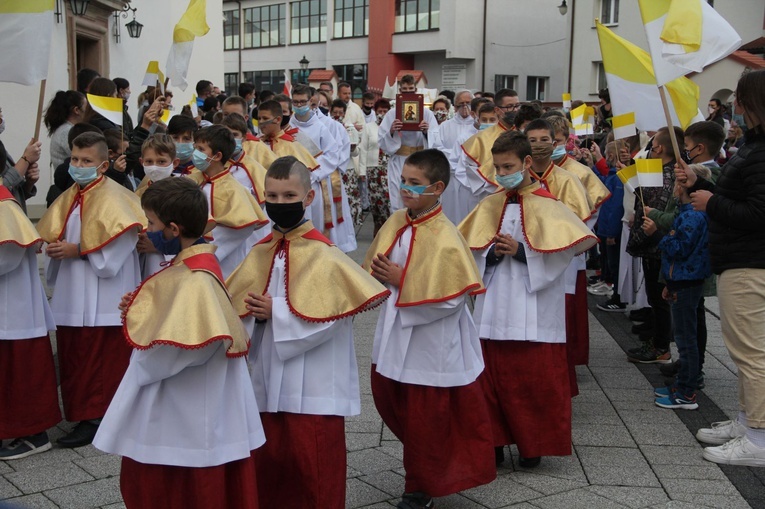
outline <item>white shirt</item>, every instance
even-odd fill
[[[253,232],[255,227],[251,226],[244,228],[231,228],[218,224],[209,233],[212,237],[211,243],[217,247],[215,255],[218,260],[224,279],[228,277],[233,271],[243,260],[246,256],[248,247],[248,240]],[[210,192],[212,187],[210,183],[206,183],[201,187],[208,201],[208,207],[212,209]]]
[[[39,244],[24,248],[12,243],[0,244],[0,340],[16,340],[37,338],[45,336],[49,330],[55,330],[55,322],[39,274],[36,252]]]

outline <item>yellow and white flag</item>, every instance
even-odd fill
[[[197,103],[197,95],[193,94],[189,104],[192,115],[195,119],[199,114],[199,107]]]
[[[632,165],[618,171],[617,174],[618,177],[621,181],[626,189],[633,193],[634,193],[636,188],[640,186],[638,179],[637,169],[636,165]]]
[[[620,115],[631,112],[635,112],[635,123],[638,129],[645,131],[655,131],[667,124],[650,55],[644,50],[617,35],[598,22],[596,23],[603,62],[611,100],[613,115]],[[697,85],[685,77],[680,77],[664,85],[668,94],[667,100],[673,124],[680,126],[684,129],[692,123],[704,119],[698,109],[699,89]]]
[[[701,72],[704,67],[721,59],[735,51],[741,44],[741,38],[729,23],[705,0],[639,0],[639,5],[658,84],[663,85],[679,77],[692,72]]]
[[[612,125],[615,140],[631,137],[637,134],[636,129],[635,115],[634,111],[619,115],[612,116]]]
[[[88,105],[95,111],[112,122],[117,125],[122,126],[123,122],[123,99],[121,98],[106,97],[87,94]]]
[[[0,54],[0,81],[17,83],[24,85],[34,85],[47,78],[51,41],[54,30],[54,0],[0,0],[0,39],[3,45]]]
[[[637,175],[640,188],[641,187],[662,187],[664,183],[663,178],[663,168],[661,159],[637,159],[636,162]]]
[[[169,77],[173,85],[185,91],[188,84],[186,80],[195,38],[200,37],[208,33],[210,29],[206,22],[206,0],[190,0],[188,7],[175,27],[173,33],[173,43],[168,58],[166,68]]]
[[[571,94],[569,93],[563,93],[562,96],[562,105],[564,109],[570,110],[572,101],[571,100]]]
[[[571,111],[572,127],[574,128],[576,136],[588,136],[594,134],[594,108],[584,104]]]
[[[157,86],[157,83],[159,83],[160,91],[164,96],[164,90],[165,76],[160,69],[158,61],[150,61],[147,68],[142,84],[142,86]]]

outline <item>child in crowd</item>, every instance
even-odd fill
[[[492,148],[497,181],[505,191],[485,198],[459,226],[474,254],[487,291],[476,299],[474,314],[479,331],[486,369],[480,380],[490,411],[497,466],[504,461],[504,445],[516,443],[519,451],[519,466],[527,468],[538,466],[542,456],[571,455],[571,399],[566,343],[566,309],[564,275],[574,256],[592,247],[598,241],[587,227],[574,213],[531,178],[532,149],[525,135],[511,131],[499,136]],[[544,405],[528,395],[544,393]]]
[[[605,160],[608,167],[608,175],[601,178],[611,194],[610,198],[601,206],[596,227],[596,232],[600,240],[601,260],[602,273],[605,284],[610,284],[613,292],[611,297],[606,302],[597,304],[598,309],[609,312],[623,312],[626,308],[626,304],[621,300],[618,283],[619,277],[619,262],[620,258],[622,225],[621,219],[624,214],[624,185],[617,175],[617,168],[618,154],[616,145],[614,141],[607,143],[605,150]]]
[[[212,241],[217,247],[215,254],[219,261],[225,278],[231,273],[247,254],[247,242],[253,231],[267,224],[267,220],[255,197],[238,183],[230,173],[227,164],[235,150],[235,140],[228,128],[218,125],[205,128],[196,133],[193,161],[199,172],[194,172],[191,176],[201,187],[207,197],[211,216],[217,225],[211,231]]]
[[[0,393],[0,440],[13,439],[4,447],[0,447],[0,460],[19,459],[49,450],[51,446],[46,430],[59,422],[61,417],[58,401],[56,374],[48,330],[55,330],[55,322],[39,274],[36,252],[43,241],[8,189],[0,183],[0,270],[0,385],[3,389]],[[7,158],[4,146],[0,142],[0,162]]]
[[[128,508],[142,509],[179,507],[190,508],[232,507],[258,509],[255,466],[250,452],[262,445],[265,439],[245,360],[250,344],[247,335],[232,306],[213,247],[200,238],[207,224],[208,212],[206,197],[190,179],[161,179],[146,190],[140,201],[149,220],[149,231],[161,233],[166,240],[177,239],[181,249],[169,267],[146,280],[139,288],[123,296],[120,306],[124,324],[124,339],[133,350],[129,366],[99,429],[93,445],[106,452],[123,456],[120,483],[124,502]]]
[[[128,364],[131,350],[124,342],[118,306],[121,296],[135,288],[140,281],[139,261],[136,246],[139,232],[145,227],[146,219],[136,195],[103,175],[108,167],[108,147],[102,134],[84,133],[74,139],[69,173],[76,183],[58,197],[39,221],[37,228],[47,247],[46,278],[50,287],[54,288],[50,303],[57,326],[57,341],[61,390],[66,420],[79,422],[72,432],[57,440],[60,447],[79,447],[91,443],[103,416]]]
[[[479,125],[478,130],[482,131],[491,127],[498,123],[498,117],[496,111],[495,105],[490,102],[481,105],[477,113],[477,116]]]
[[[169,119],[167,133],[172,139],[176,146],[176,155],[179,162],[174,169],[173,173],[179,175],[189,175],[194,168],[192,158],[194,150],[194,135],[198,128],[194,119],[183,115],[177,115]]]
[[[123,134],[121,130],[108,130],[103,133],[109,149],[108,154],[110,164],[105,175],[122,185],[131,191],[135,190],[137,186],[132,177],[127,171],[127,165],[125,153],[128,146],[128,140],[124,138]]]
[[[664,408],[693,410],[698,408],[696,393],[700,371],[697,320],[697,309],[703,297],[704,280],[712,274],[708,242],[708,228],[706,212],[693,210],[688,190],[676,182],[674,186],[674,196],[678,203],[678,212],[671,229],[661,240],[658,246],[662,256],[661,273],[666,282],[662,297],[669,302],[672,315],[674,337],[680,360],[678,375],[673,385],[655,389],[656,406]],[[697,176],[709,180],[712,174],[708,167],[694,164],[689,167]],[[656,232],[656,224],[647,216],[642,227],[648,236]]]
[[[410,155],[402,167],[400,194],[405,208],[396,211],[379,231],[366,255],[364,267],[391,290],[391,298],[383,305],[375,334],[372,358],[372,390],[376,406],[384,422],[403,444],[403,460],[405,471],[405,489],[399,509],[433,508],[433,499],[491,482],[497,474],[492,459],[493,440],[488,408],[478,378],[484,367],[477,330],[467,306],[468,296],[484,292],[476,264],[462,235],[442,212],[439,199],[450,180],[449,160],[438,149],[427,149]]]
[[[273,222],[273,233],[255,246],[227,281],[238,313],[246,320],[256,349],[250,357],[252,381],[268,442],[255,453],[261,507],[280,507],[341,509],[345,508],[346,458],[344,417],[360,414],[359,380],[353,341],[352,316],[379,305],[390,293],[315,229],[313,224],[304,218],[305,209],[314,198],[309,170],[293,156],[276,159],[268,170],[266,180],[266,211]]]
[[[242,143],[242,147],[249,157],[254,159],[267,169],[277,157],[274,153],[261,143],[259,138],[248,131]],[[225,99],[222,106],[222,111],[224,118],[230,114],[235,113],[243,117],[246,123],[250,124],[250,118],[248,114],[247,105],[246,101],[240,96],[232,96]]]

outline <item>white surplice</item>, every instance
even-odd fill
[[[233,270],[243,261],[246,256],[249,245],[249,239],[256,226],[249,226],[242,228],[232,228],[218,224],[208,233],[212,238],[211,243],[217,247],[215,254],[220,266],[224,279],[228,277]],[[201,187],[207,199],[209,209],[212,210],[212,206],[210,193],[212,188],[209,182],[205,182]]]
[[[519,204],[507,204],[499,233],[508,234],[524,246],[527,264],[506,255],[497,265],[487,267],[486,258],[489,248],[474,254],[487,291],[476,298],[474,316],[481,339],[531,341],[550,343],[566,343],[565,312],[565,272],[572,260],[575,250],[571,248],[564,251],[543,254],[529,249],[522,229]]]
[[[266,442],[257,405],[251,386],[245,357],[230,358],[226,356],[226,344],[222,341],[216,341],[199,349],[186,349],[168,345],[156,345],[147,350],[134,350],[130,363],[103,419],[93,443],[99,449],[105,452],[128,457],[142,463],[191,467],[211,467],[249,457],[251,452]]]
[[[39,244],[25,248],[12,243],[0,244],[0,340],[19,340],[43,337],[50,331],[55,330],[55,322],[39,274],[36,252]]]
[[[463,295],[443,302],[406,307],[395,307],[399,292],[397,287],[386,285],[392,295],[383,303],[376,328],[371,362],[376,365],[377,372],[388,378],[405,383],[439,387],[451,387],[468,385],[477,379],[484,366],[477,329],[466,305],[467,296]],[[388,256],[391,261],[405,267],[412,242],[412,228],[408,226]]]
[[[291,312],[287,303],[285,291],[285,263],[283,257],[275,256],[268,291],[272,298],[272,317],[263,324],[255,324],[253,318],[247,318],[244,323],[248,331],[252,331],[252,342],[249,358],[252,384],[259,408],[264,412],[286,412],[302,414],[348,416],[360,414],[360,396],[358,370],[353,341],[352,317],[319,323],[303,320]]]
[[[140,272],[138,255],[136,245],[138,238],[137,229],[123,233],[99,250],[88,254],[86,260],[71,258],[57,260],[46,257],[46,278],[49,287],[55,288],[50,304],[57,325],[77,327],[120,326],[122,322],[118,306],[124,294],[133,291],[140,282]],[[80,243],[81,223],[80,216],[81,206],[77,204],[70,215],[66,225],[64,238],[67,242]]]
[[[455,171],[455,179],[459,181],[468,200],[467,204],[469,211],[472,211],[479,202],[499,189],[497,185],[487,182],[485,178],[479,173],[479,166],[476,161],[465,153],[464,149],[460,146],[459,162]]]
[[[440,137],[444,152],[450,161],[450,182],[441,197],[442,206],[445,214],[455,225],[460,223],[471,211],[470,204],[472,192],[466,187],[460,182],[465,178],[458,178],[457,172],[462,151],[461,145],[474,134],[478,132],[474,125],[475,120],[470,116],[464,118],[460,115],[456,115],[440,125]]]
[[[240,166],[232,164],[230,168],[230,174],[244,187],[252,194],[255,195],[255,192],[249,174],[246,169]],[[271,225],[270,222],[264,226],[253,231],[250,235],[246,243],[246,250],[247,252],[256,244],[271,233]],[[237,155],[231,159],[236,159]],[[265,207],[264,203],[261,207]]]

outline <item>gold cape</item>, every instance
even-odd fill
[[[363,267],[371,273],[372,260],[379,253],[389,255],[407,227],[412,227],[412,237],[407,261],[404,267],[396,306],[403,307],[446,301],[469,292],[472,296],[485,292],[475,261],[465,240],[456,228],[443,213],[440,204],[433,212],[414,220],[409,217],[407,209],[397,210],[384,224],[373,241],[366,255]]]
[[[583,221],[588,220],[592,215],[592,210],[584,186],[581,182],[575,175],[556,166],[552,162],[541,176],[537,176],[532,169],[532,177],[537,180],[556,198],[569,208]]]
[[[272,163],[278,156],[263,143],[261,139],[257,138],[249,138],[249,137],[242,142],[243,149],[246,154],[254,159],[266,169],[268,169]]]
[[[192,179],[201,187],[210,183],[210,207],[209,214],[216,224],[235,229],[240,229],[250,227],[259,227],[268,224],[265,214],[253,195],[249,192],[229,173],[228,169],[213,177],[209,178],[203,173],[195,169],[188,177]]]
[[[590,168],[580,163],[566,154],[560,164],[555,164],[561,168],[572,173],[579,178],[586,191],[591,210],[591,214],[595,212],[611,195],[610,191]]]
[[[313,222],[307,221],[285,235],[276,230],[252,248],[245,259],[226,280],[231,293],[236,311],[241,317],[248,314],[244,301],[248,292],[264,295],[268,289],[275,256],[286,256],[286,278],[285,285],[287,301],[290,311],[299,318],[311,322],[324,322],[336,320],[369,310],[380,304],[390,295],[390,291],[369,275],[314,228]]]
[[[535,182],[517,191],[518,202],[521,207],[521,220],[524,237],[529,248],[539,253],[550,253],[575,248],[577,254],[587,250],[597,243],[597,239],[581,220],[567,207],[542,188],[539,183]],[[487,248],[493,243],[500,230],[505,209],[510,198],[517,193],[508,191],[495,193],[482,200],[460,224],[458,228],[465,238],[471,250],[479,251]]]
[[[477,164],[479,174],[490,184],[497,186],[496,177],[496,171],[493,162],[493,158],[491,150],[494,143],[500,135],[509,129],[500,122],[493,126],[475,134],[462,144],[462,151]]]
[[[265,203],[265,189],[264,191],[265,182],[266,168],[259,162],[255,158],[251,157],[247,151],[243,150],[240,156],[236,161],[230,159],[226,164],[225,169],[230,171],[231,167],[238,166],[244,170],[250,181],[256,201],[260,204]]]
[[[20,206],[7,187],[0,185],[0,245],[8,243],[15,244],[23,248],[27,248],[42,242],[42,240],[31,221],[24,213]]]
[[[51,243],[62,239],[66,232],[66,225],[69,217],[76,204],[80,203],[81,232],[79,241],[81,254],[84,255],[99,250],[119,236],[133,229],[140,231],[147,228],[147,219],[141,207],[139,198],[131,191],[102,175],[84,188],[75,183],[57,198],[39,221],[36,228],[45,242]]]
[[[280,130],[274,137],[267,139],[263,137],[262,142],[272,150],[276,157],[293,156],[303,163],[308,169],[312,171],[320,165],[305,147],[297,142],[293,136]]]
[[[215,341],[227,342],[226,356],[231,357],[245,356],[249,348],[249,338],[243,325],[232,305],[231,298],[224,285],[220,267],[214,255],[215,246],[200,243],[182,250],[173,260],[171,265],[146,279],[134,293],[125,313],[123,321],[124,336],[133,347],[142,350],[148,349],[157,344],[163,344],[186,349],[199,349]]]

